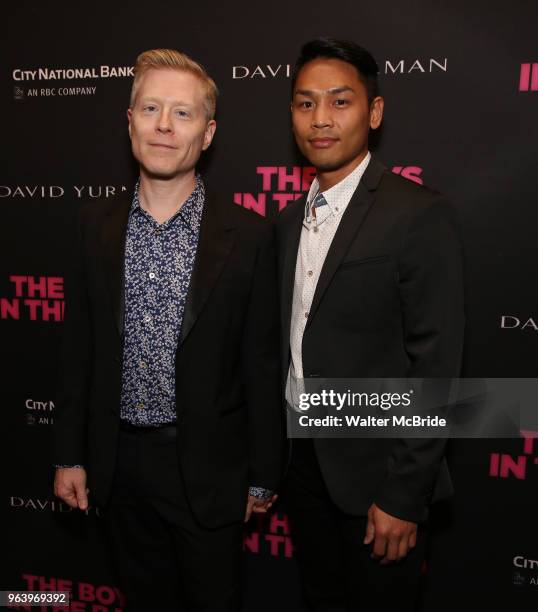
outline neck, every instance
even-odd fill
[[[368,154],[368,149],[366,149],[351,161],[336,170],[325,171],[318,169],[317,176],[320,192],[326,191],[343,180],[352,172],[356,169]]]
[[[140,206],[150,214],[160,223],[165,221],[176,213],[188,198],[194,189],[196,184],[195,174],[194,170],[187,174],[169,179],[163,179],[151,177],[141,170],[139,192]]]

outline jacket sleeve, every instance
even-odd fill
[[[66,303],[63,327],[63,334],[60,354],[58,383],[56,397],[54,422],[52,430],[52,459],[54,465],[83,465],[85,458],[85,440],[86,418],[92,358],[91,322],[83,253],[83,216],[82,211],[78,215],[73,245],[70,254],[64,280]]]
[[[442,199],[435,199],[414,218],[404,239],[399,258],[399,287],[402,310],[405,349],[409,359],[408,378],[456,378],[460,373],[463,343],[464,319],[462,253],[460,240],[450,207]],[[427,518],[429,502],[445,450],[446,438],[398,438],[394,443],[388,466],[388,474],[375,500],[377,505],[386,512],[399,518],[419,523]]]
[[[274,491],[279,485],[283,473],[285,445],[284,416],[280,394],[280,345],[279,310],[275,239],[273,226],[268,223],[264,223],[261,231],[244,330],[242,352],[242,369],[248,412],[249,458],[249,484]]]

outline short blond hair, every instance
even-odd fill
[[[216,111],[216,103],[218,95],[218,89],[213,79],[209,75],[203,66],[185,54],[173,49],[153,49],[141,53],[137,58],[134,70],[134,78],[131,91],[130,102],[131,109],[136,101],[137,92],[141,78],[149,69],[170,69],[187,71],[196,76],[202,81],[205,89],[205,99],[204,104],[208,120],[213,119]]]

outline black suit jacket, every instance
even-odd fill
[[[321,271],[303,337],[302,348],[304,378],[417,378],[458,377],[460,370],[464,322],[461,246],[450,209],[437,193],[390,173],[376,159],[372,158],[341,220]],[[451,483],[444,457],[445,440],[424,439],[316,439],[314,443],[322,472],[332,498],[341,509],[355,515],[365,514],[374,500],[385,511],[400,518],[417,522],[426,519],[429,501],[451,494]],[[290,360],[289,341],[296,260],[306,201],[302,198],[286,207],[278,220],[279,266],[283,339],[281,360],[286,378]]]
[[[264,219],[235,205],[220,203],[209,194],[204,205],[198,248],[187,299],[176,357],[176,385],[178,428],[178,456],[190,504],[199,522],[211,527],[243,519],[249,484],[274,489],[278,486],[283,466],[284,440],[280,390],[279,339],[276,258],[273,228]],[[130,200],[107,200],[90,203],[81,210],[75,257],[65,280],[67,306],[61,376],[53,433],[55,464],[82,464],[87,468],[90,493],[97,504],[105,505],[109,497],[116,463],[122,372],[122,345],[124,298],[124,247]]]

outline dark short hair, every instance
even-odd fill
[[[366,87],[369,104],[378,94],[378,66],[373,56],[365,49],[354,42],[326,37],[321,37],[305,43],[302,47],[293,71],[291,84],[292,88],[292,98],[298,75],[303,66],[309,62],[319,58],[338,59],[354,66],[358,73],[359,78]]]

